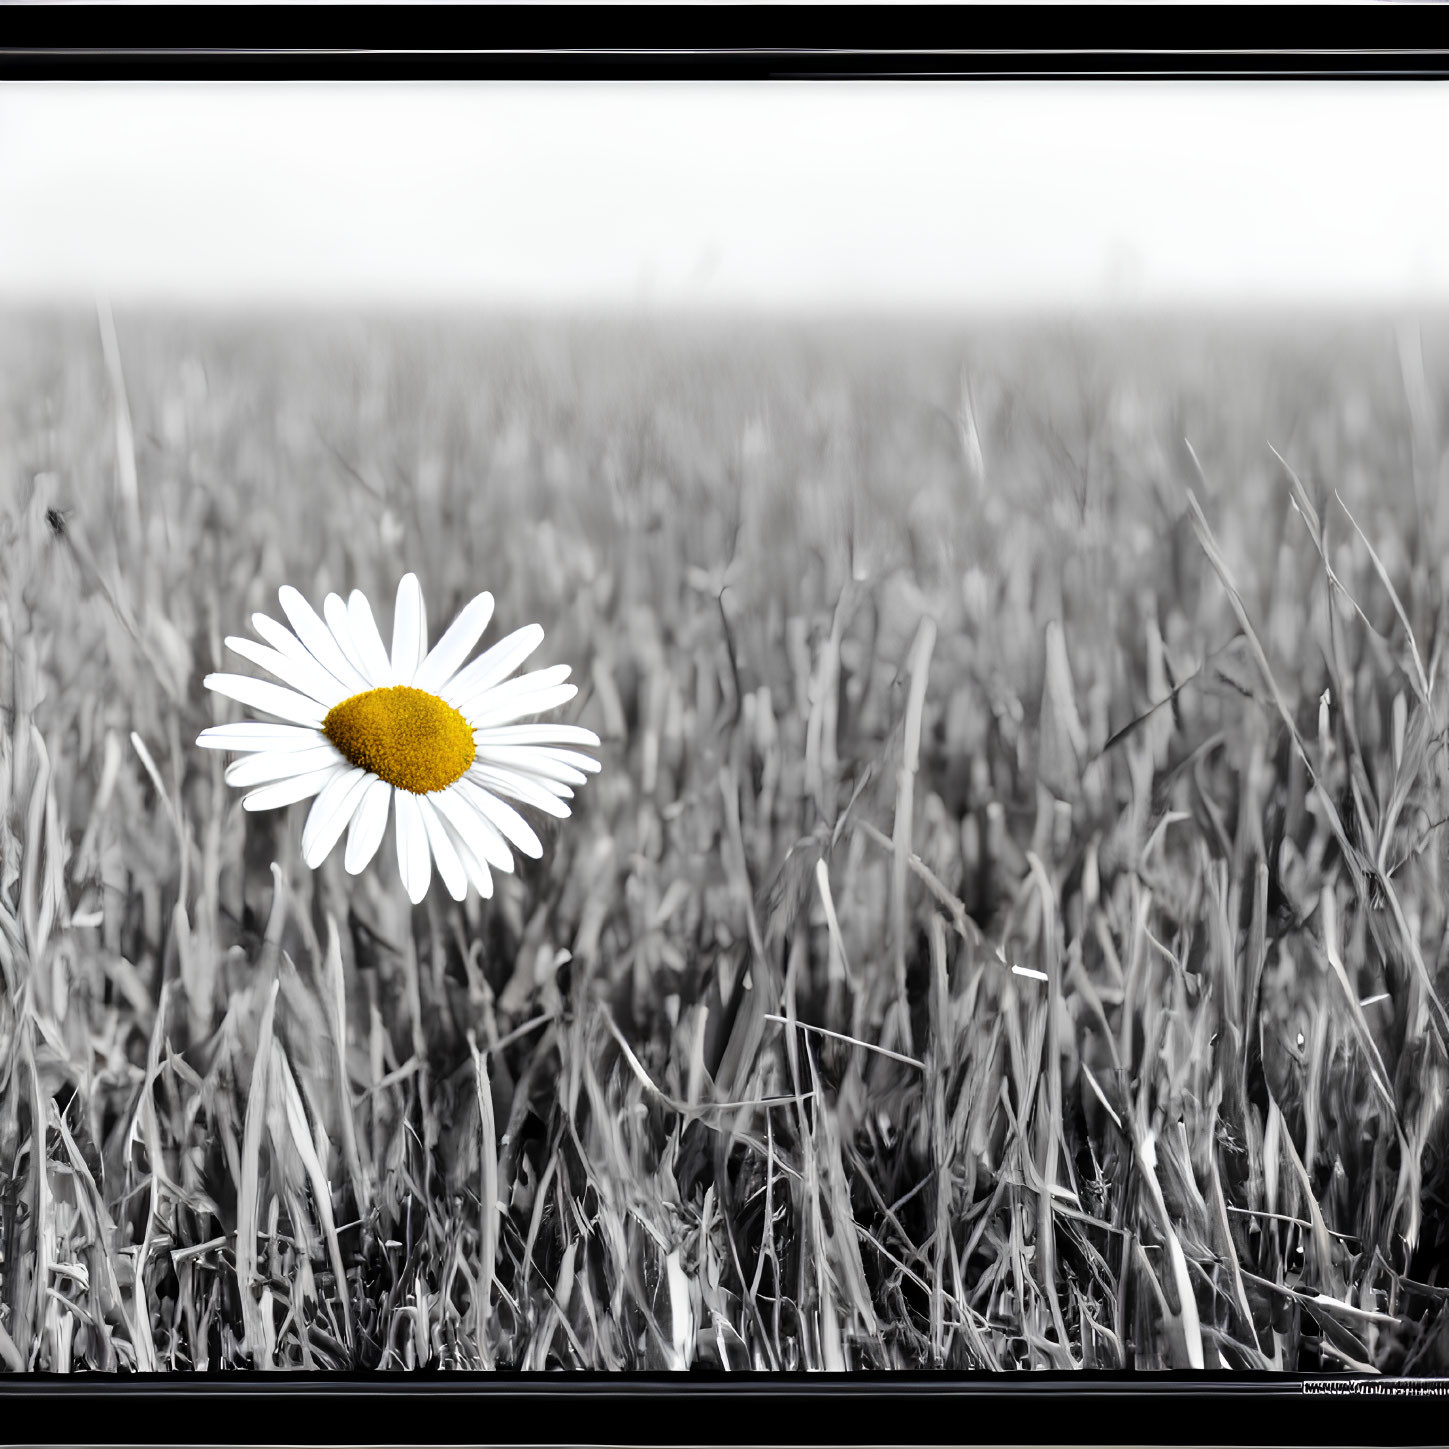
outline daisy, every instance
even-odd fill
[[[326,596],[322,617],[289,585],[278,591],[291,630],[262,613],[252,615],[253,627],[266,644],[228,636],[227,647],[271,672],[282,684],[229,673],[207,675],[204,686],[288,723],[241,722],[205,729],[197,744],[246,754],[225,770],[228,785],[253,787],[241,802],[248,811],[272,809],[313,798],[301,839],[306,867],[316,870],[346,831],[345,869],[357,875],[372,861],[394,810],[397,854],[403,884],[413,904],[424,899],[434,865],[453,899],[463,901],[470,882],[484,898],[492,896],[492,870],[513,871],[513,848],[535,859],[543,854],[539,837],[509,800],[567,819],[573,789],[601,764],[567,745],[599,746],[597,734],[572,724],[517,723],[561,706],[578,692],[563,665],[508,679],[545,637],[536,623],[519,629],[465,664],[492,615],[495,600],[487,591],[474,597],[430,651],[427,647],[424,601],[417,577],[409,572],[398,585],[390,656],[363,593]]]

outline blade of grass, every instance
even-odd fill
[[[302,1099],[285,1050],[279,1043],[273,1045],[271,1053],[291,1138],[310,1181],[315,1207],[327,1246],[344,1315],[343,1326],[346,1346],[350,1352],[354,1345],[354,1336],[351,1304],[345,1290],[347,1278],[332,1207],[330,1186],[310,1132]]]
[[[899,771],[893,842],[892,911],[892,935],[896,998],[896,1031],[907,1052],[913,1051],[906,977],[906,918],[908,861],[912,853],[914,790],[919,763],[925,696],[929,678],[929,666],[936,639],[936,624],[929,615],[922,616],[908,661],[909,687],[903,735],[903,760]]]
[[[258,1291],[263,1283],[258,1271],[257,1244],[259,1225],[260,1155],[268,1108],[269,1065],[275,1009],[281,982],[272,978],[263,1007],[245,1117],[240,1180],[237,1189],[237,1221],[235,1255],[235,1271],[245,1330],[243,1350],[251,1355],[255,1366],[266,1371],[274,1366],[264,1351],[267,1338]]]
[[[1414,667],[1413,679],[1422,705],[1432,716],[1433,708],[1429,684],[1415,636],[1400,597],[1377,551],[1359,526],[1339,493],[1335,489],[1335,497],[1367,550],[1375,569],[1389,596],[1407,638]]]
[[[495,1118],[486,1057],[479,1049],[475,1033],[470,1030],[467,1038],[474,1065],[475,1085],[480,1127],[480,1222],[479,1277],[474,1308],[474,1338],[485,1368],[492,1369],[494,1365],[488,1332],[498,1244],[498,1165]]]

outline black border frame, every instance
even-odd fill
[[[919,4],[650,5],[506,4],[466,5],[8,5],[0,8],[0,80],[483,79],[1010,79],[1449,78],[1449,9],[1423,0],[1380,0],[1317,10],[1282,4],[1085,5]]]
[[[1304,1376],[1066,1373],[954,1375],[938,1372],[774,1375],[691,1372],[675,1375],[500,1373],[491,1375],[424,1371],[356,1377],[344,1374],[34,1375],[0,1377],[5,1428],[25,1426],[24,1443],[135,1445],[176,1444],[395,1445],[891,1445],[1006,1444],[1157,1445],[1442,1445],[1449,1380],[1392,1380],[1393,1385],[1430,1387],[1433,1396],[1394,1396],[1393,1408],[1364,1393],[1307,1393]],[[50,1422],[48,1432],[36,1435],[41,1415]]]
[[[728,80],[1167,80],[1298,79],[1449,81],[1449,4],[1380,2],[1320,9],[1278,5],[849,5],[596,6],[592,5],[248,6],[0,5],[0,84],[31,81]],[[1312,1393],[1304,1375],[956,1375],[933,1373],[774,1376],[696,1372],[678,1375],[409,1374],[0,1375],[0,1415],[5,1443],[524,1444],[903,1443],[1418,1444],[1449,1443],[1444,1404],[1449,1381],[1380,1380],[1392,1409],[1345,1375],[1334,1392]],[[460,40],[493,36],[495,49]]]

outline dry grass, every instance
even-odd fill
[[[229,324],[14,318],[0,346],[0,1358],[10,1370],[265,1368],[1319,1368],[1401,1373],[1449,1370],[1438,1262],[1449,1252],[1446,1027],[1445,531],[1435,400],[1445,341],[1365,326],[1335,334],[925,332]],[[505,629],[543,621],[546,655],[586,683],[573,715],[605,737],[603,773],[491,903],[407,905],[387,851],[361,878],[300,865],[300,810],[247,816],[194,735],[230,715],[199,681],[280,583],[390,595],[405,568],[419,571],[435,620],[486,585]]]

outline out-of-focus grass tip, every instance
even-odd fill
[[[390,655],[385,648],[369,603],[361,592],[327,595],[321,617],[290,585],[279,589],[279,601],[292,629],[259,612],[251,620],[263,643],[228,636],[228,648],[272,673],[282,684],[235,674],[209,674],[204,686],[286,723],[246,721],[207,728],[196,743],[245,755],[224,773],[228,785],[251,788],[241,801],[247,810],[266,810],[313,798],[301,840],[306,867],[318,868],[346,830],[345,869],[356,875],[373,859],[393,812],[400,874],[410,901],[419,903],[430,886],[433,863],[453,899],[464,900],[470,882],[484,898],[492,896],[492,870],[513,871],[513,849],[538,859],[543,850],[539,837],[509,800],[567,819],[573,791],[600,762],[568,746],[599,746],[599,737],[585,727],[562,723],[522,723],[563,705],[577,693],[565,664],[508,678],[541,643],[545,633],[537,623],[518,629],[466,663],[493,614],[494,598],[486,591],[473,598],[429,651],[423,595],[416,575],[408,572],[398,584]]]

